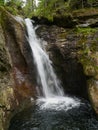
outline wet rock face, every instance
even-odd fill
[[[0,23],[0,130],[6,130],[8,127],[10,119],[12,115],[12,114],[17,106],[18,106],[18,102],[16,98],[15,99],[14,86],[14,79],[13,79],[11,71],[12,71],[11,66],[11,61],[8,51],[3,33],[3,30]]]
[[[98,114],[98,30],[97,28],[89,32],[89,35],[85,35],[85,38],[82,33],[82,40],[83,40],[81,44],[81,42],[77,44],[80,45],[81,49],[78,54],[79,59],[83,66],[84,71],[85,75],[87,75],[89,77],[88,84],[88,92],[89,98],[97,114]]]
[[[53,62],[53,65],[58,76],[61,79],[65,92],[70,94],[72,95],[76,95],[78,96],[87,98],[88,97],[86,87],[86,77],[83,72],[83,68],[81,64],[82,63],[79,63],[77,56],[77,52],[79,48],[76,43],[79,39],[79,37],[73,31],[66,29],[55,26],[42,26],[36,30],[37,34],[44,40],[47,41],[47,45],[46,46],[47,52],[48,52],[50,57]]]
[[[91,81],[90,79],[88,83],[89,85],[89,89],[88,87],[89,92],[89,96],[93,106],[97,114],[98,114],[98,79],[97,81],[93,79],[91,79]]]
[[[30,105],[30,99],[31,97],[35,97],[36,93],[35,88],[36,81],[35,80],[35,73],[33,63],[31,50],[29,45],[25,36],[26,35],[25,31],[26,32],[24,24],[20,24],[13,16],[0,7],[0,130],[5,130],[8,128],[10,120],[14,113],[21,109]]]
[[[56,25],[60,27],[71,28],[75,27],[77,23],[76,24],[76,20],[75,22],[70,14],[66,14],[68,15],[62,16],[58,15],[60,16],[55,16],[53,17],[53,21],[51,21],[44,17],[39,17],[33,16],[32,19],[33,20],[36,22],[33,24],[38,25],[39,24],[44,25],[42,24],[49,25]]]
[[[12,113],[17,105],[17,99],[15,99],[15,97],[13,87],[14,81],[12,76],[10,72],[11,72],[11,68],[10,59],[8,55],[9,55],[9,54],[6,49],[8,49],[5,46],[5,41],[2,28],[0,24],[0,130],[4,130],[7,129],[7,128],[9,124],[10,116],[11,118]]]
[[[17,20],[16,22],[16,18],[15,18],[5,11],[3,12],[2,13],[2,25],[4,32],[6,43],[11,58],[13,74],[14,79],[15,83],[15,89],[17,98],[21,98],[19,100],[22,98],[28,98],[35,95],[35,89],[34,91],[35,82],[35,78],[33,78],[31,77],[36,74],[34,74],[34,69],[32,68],[33,64],[32,57],[32,53],[29,45],[25,36],[26,35],[25,31],[26,32],[24,25],[21,25]]]
[[[90,100],[92,105],[98,115],[98,29],[96,28],[81,28],[69,29],[65,29],[60,27],[54,26],[40,26],[36,31],[39,37],[40,37],[47,42],[46,48],[52,61],[53,61],[53,65],[59,78],[60,78],[63,84],[64,88],[67,93],[80,96]]]
[[[98,101],[97,103],[98,96],[98,29],[96,28],[84,28],[70,29],[66,29],[55,26],[50,26],[52,27],[46,26],[42,26],[38,29],[37,30],[37,34],[43,39],[48,42],[47,43],[46,48],[49,54],[51,59],[53,62],[54,67],[59,77],[63,82],[63,85],[65,89],[65,93],[66,92],[70,94],[76,95],[87,98],[91,101],[91,103],[97,114],[98,114]]]
[[[4,39],[3,32],[1,25],[0,26],[0,62],[1,60],[0,65],[0,70],[1,72],[9,70],[10,66],[8,60],[8,58],[6,56],[6,50],[4,46],[4,41],[5,43]]]

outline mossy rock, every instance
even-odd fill
[[[80,37],[80,39],[77,44],[78,45],[80,46],[80,50],[78,52],[79,59],[83,66],[85,74],[88,76],[92,76],[96,77],[97,74],[98,76],[98,54],[97,56],[98,52],[98,46],[97,39],[98,29],[94,28],[96,29],[88,28],[86,28],[80,29],[80,27],[77,31],[77,35],[81,36]]]
[[[97,114],[98,116],[98,80],[94,80],[93,78],[89,80],[88,83],[88,87],[89,85],[88,90],[89,98],[91,102],[93,107]]]

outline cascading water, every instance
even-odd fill
[[[42,86],[43,94],[45,97],[46,98],[57,96],[63,96],[64,94],[59,81],[56,76],[51,65],[51,61],[50,61],[48,56],[42,48],[39,40],[37,39],[34,29],[33,29],[31,21],[28,19],[26,19],[26,23],[28,32],[29,41],[33,54],[35,62],[35,64],[37,68],[38,75],[38,79],[37,80],[39,81],[38,85],[41,85]],[[39,80],[40,78],[40,81]]]
[[[72,98],[68,97],[64,97],[64,93],[61,85],[60,82],[55,74],[48,56],[46,52],[44,50],[40,40],[36,36],[34,28],[30,19],[26,19],[25,21],[27,29],[28,35],[28,40],[31,47],[34,59],[35,64],[37,71],[37,82],[39,87],[41,87],[43,96],[43,98],[39,97],[37,101],[37,104],[40,104],[40,102],[44,102],[43,103],[43,104],[41,103],[41,107],[42,109],[45,108],[58,109],[58,110],[65,107],[66,106],[67,108],[65,109],[79,105],[79,101],[76,100]],[[39,88],[38,89],[38,90],[40,93],[41,96],[41,92]]]
[[[87,100],[81,99],[81,103],[80,100],[76,98],[72,98],[67,96],[65,96],[59,81],[56,76],[51,65],[51,61],[50,61],[48,56],[44,50],[41,48],[43,48],[40,42],[41,41],[37,39],[34,29],[30,20],[28,19],[25,20],[26,23],[28,35],[27,37],[32,50],[33,56],[35,61],[35,65],[37,70],[38,75],[37,78],[38,82],[38,86],[40,86],[42,90],[43,98],[41,96],[41,91],[37,100],[33,102],[33,105],[19,113],[15,115],[11,121],[11,123],[9,129],[10,130],[98,130],[98,120],[97,120],[93,111]],[[20,19],[17,20],[20,22]]]

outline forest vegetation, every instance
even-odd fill
[[[38,1],[38,5],[36,5],[36,0],[25,0],[27,1],[19,0],[0,0],[0,5],[4,6],[8,11],[15,15],[19,15],[19,14],[24,16],[26,17],[30,17],[35,16],[48,18],[49,20],[53,20],[53,17],[57,15],[65,15],[69,13],[72,13],[72,11],[81,9],[85,11],[84,9],[87,8],[85,9],[90,9],[98,7],[98,0],[40,0]]]

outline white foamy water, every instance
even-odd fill
[[[75,107],[79,107],[80,105],[80,101],[77,99],[76,99],[69,97],[61,97],[57,96],[59,97],[44,99],[46,98],[42,98],[38,99],[36,104],[40,107],[40,110],[54,110],[59,111],[63,110],[66,111]]]
[[[52,63],[49,58],[47,54],[43,49],[43,45],[41,41],[36,36],[34,28],[30,19],[26,19],[25,21],[27,29],[28,35],[28,40],[31,47],[34,59],[35,64],[37,71],[37,82],[38,86],[37,88],[39,95],[39,97],[37,101],[37,105],[41,106],[40,107],[40,109],[51,109],[60,110],[62,109],[67,110],[80,105],[79,101],[70,97],[64,96],[64,93],[60,82],[55,73],[51,64]],[[43,98],[40,97],[44,96],[43,97]]]

